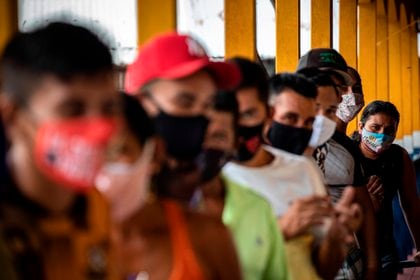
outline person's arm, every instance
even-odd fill
[[[399,191],[401,203],[403,209],[405,214],[412,234],[416,245],[417,251],[417,255],[419,254],[420,238],[420,221],[419,217],[420,213],[420,203],[416,188],[415,174],[414,167],[407,153],[404,150],[403,155],[403,168],[402,185]]]
[[[335,213],[331,218],[331,226],[325,238],[318,247],[315,247],[313,257],[314,263],[319,275],[324,279],[333,279],[342,265],[348,252],[348,245],[352,245],[354,241],[353,232],[359,229],[363,219],[362,211],[359,205],[353,202],[356,191],[352,187],[347,187],[341,198],[334,207]]]
[[[334,217],[330,228],[324,240],[319,245],[314,248],[312,257],[314,265],[319,275],[323,279],[334,279],[343,263],[346,255],[348,251],[347,246],[344,242],[344,236],[345,234],[342,227]]]
[[[379,262],[377,236],[377,223],[375,210],[368,190],[367,183],[369,183],[362,170],[362,162],[363,156],[357,146],[353,153],[355,161],[354,176],[354,180],[353,185],[355,186],[356,194],[355,201],[361,206],[364,216],[364,220],[360,229],[357,233],[359,240],[360,246],[365,255],[366,260],[364,265],[365,275],[364,279],[377,279],[377,274],[379,270]]]
[[[372,202],[369,194],[367,190],[366,186],[360,186],[355,188],[356,190],[356,197],[355,201],[361,206],[364,215],[364,219],[361,228],[358,233],[361,248],[366,255],[365,275],[365,279],[376,279],[379,267],[379,260],[377,252],[378,248],[377,240],[376,235],[377,225],[376,218]]]
[[[198,248],[197,248],[205,258],[214,279],[227,280],[238,280],[242,279],[242,273],[235,246],[230,233],[226,227],[221,222],[216,219],[208,219],[208,222],[204,224],[200,222],[200,227],[195,233],[201,236],[196,236],[196,240]]]
[[[329,204],[326,197],[314,195],[307,197],[296,199],[292,204],[287,210],[282,217],[278,218],[278,223],[279,227],[282,232],[284,239],[287,241],[300,235],[304,233],[313,226],[322,224],[325,217],[329,216],[331,209],[329,208]]]
[[[289,272],[288,267],[286,256],[285,247],[283,236],[277,225],[276,218],[270,207],[268,207],[269,212],[267,214],[268,219],[269,223],[269,229],[271,237],[270,240],[270,257],[264,272],[264,275],[262,279],[269,279],[288,280],[292,279],[292,278]]]

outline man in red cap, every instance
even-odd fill
[[[158,199],[147,204],[121,223],[121,235],[116,235],[117,245],[124,258],[122,269],[130,276],[142,278],[145,274],[157,279],[240,279],[240,271],[232,241],[228,232],[220,220],[190,212],[172,200],[189,201],[197,187],[218,174],[219,159],[215,161],[202,147],[208,124],[206,113],[218,88],[228,88],[236,85],[241,76],[235,66],[222,62],[211,62],[202,47],[190,37],[172,33],[159,36],[144,45],[134,63],[128,66],[126,77],[126,91],[130,94],[136,96],[153,122],[156,134],[161,141],[157,141],[152,183],[153,190]],[[167,149],[162,149],[162,142]]]
[[[194,192],[196,187],[201,184],[201,174],[206,170],[197,170],[208,167],[199,168],[195,161],[203,151],[202,146],[208,123],[206,116],[207,110],[212,101],[217,89],[227,89],[236,86],[240,80],[240,72],[234,65],[224,62],[212,62],[201,45],[191,37],[174,33],[169,33],[156,38],[144,46],[136,60],[127,68],[125,88],[128,93],[136,95],[154,122],[157,134],[164,140],[168,157],[167,177],[163,178],[171,184],[162,183],[167,187],[162,189],[158,188],[159,196],[174,197],[184,200],[188,200]],[[171,174],[176,176],[176,180],[171,180]],[[186,176],[179,176],[181,173]]]

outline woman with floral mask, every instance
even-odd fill
[[[360,149],[363,155],[362,164],[365,174],[369,179],[367,186],[373,203],[375,208],[378,225],[379,248],[382,267],[380,273],[380,279],[396,279],[398,270],[398,257],[395,246],[393,227],[392,199],[398,194],[417,247],[417,252],[414,259],[419,263],[420,259],[419,245],[420,243],[420,222],[418,218],[420,211],[419,199],[416,192],[416,186],[414,168],[409,156],[405,150],[399,146],[391,143],[394,141],[400,118],[399,112],[392,103],[383,101],[374,101],[367,106],[362,113],[361,119],[359,123],[359,140],[357,140]]]

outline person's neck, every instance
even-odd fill
[[[372,159],[374,160],[378,158],[378,154],[373,152],[365,146],[365,145],[361,140],[359,146],[362,153],[366,158]]]
[[[336,131],[340,132],[345,134],[346,133],[348,124],[339,119],[336,122]]]
[[[211,215],[221,219],[222,217],[224,208],[226,191],[225,186],[223,182],[220,177],[221,176],[217,176],[202,186],[201,188],[203,196],[203,201],[205,206],[203,211]]]
[[[35,166],[31,153],[21,147],[12,146],[9,153],[10,161],[11,173],[15,182],[17,187],[24,196],[38,204],[49,211],[54,215],[60,215],[66,213],[71,207],[76,196],[74,192],[70,190],[52,183],[39,173]]]
[[[220,177],[216,176],[208,182],[207,182],[201,186],[202,193],[204,197],[209,198],[224,199],[225,193],[225,187]]]
[[[269,164],[276,158],[261,145],[255,154],[250,160],[242,162],[235,162],[237,163],[244,166],[251,167],[261,167],[265,166]]]
[[[315,148],[308,146],[307,147],[304,152],[303,155],[304,156],[310,158],[312,158],[314,152],[316,148]]]

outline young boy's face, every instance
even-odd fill
[[[53,77],[45,77],[39,86],[33,92],[27,107],[22,108],[20,111],[23,115],[30,114],[28,117],[32,119],[36,124],[40,124],[45,121],[56,121],[82,117],[105,117],[114,118],[119,116],[120,110],[119,98],[116,89],[114,79],[111,73],[106,73],[91,77],[78,77],[66,83],[59,80]]]
[[[150,88],[150,92],[155,103],[160,107],[152,106],[154,110],[149,112],[153,116],[159,111],[155,109],[160,109],[171,115],[181,117],[203,115],[207,113],[217,89],[213,78],[205,71],[200,71],[184,78],[176,80],[160,80],[154,83]],[[147,105],[146,109],[150,109]]]
[[[112,135],[119,122],[120,110],[120,103],[118,94],[115,86],[113,74],[109,72],[92,76],[77,76],[66,83],[53,76],[44,76],[29,96],[25,105],[15,106],[14,113],[9,115],[6,119],[6,128],[12,148],[21,150],[20,156],[25,157],[38,178],[43,181],[72,186],[79,188],[86,188],[92,181],[94,173],[101,163],[101,158],[107,142]]]

